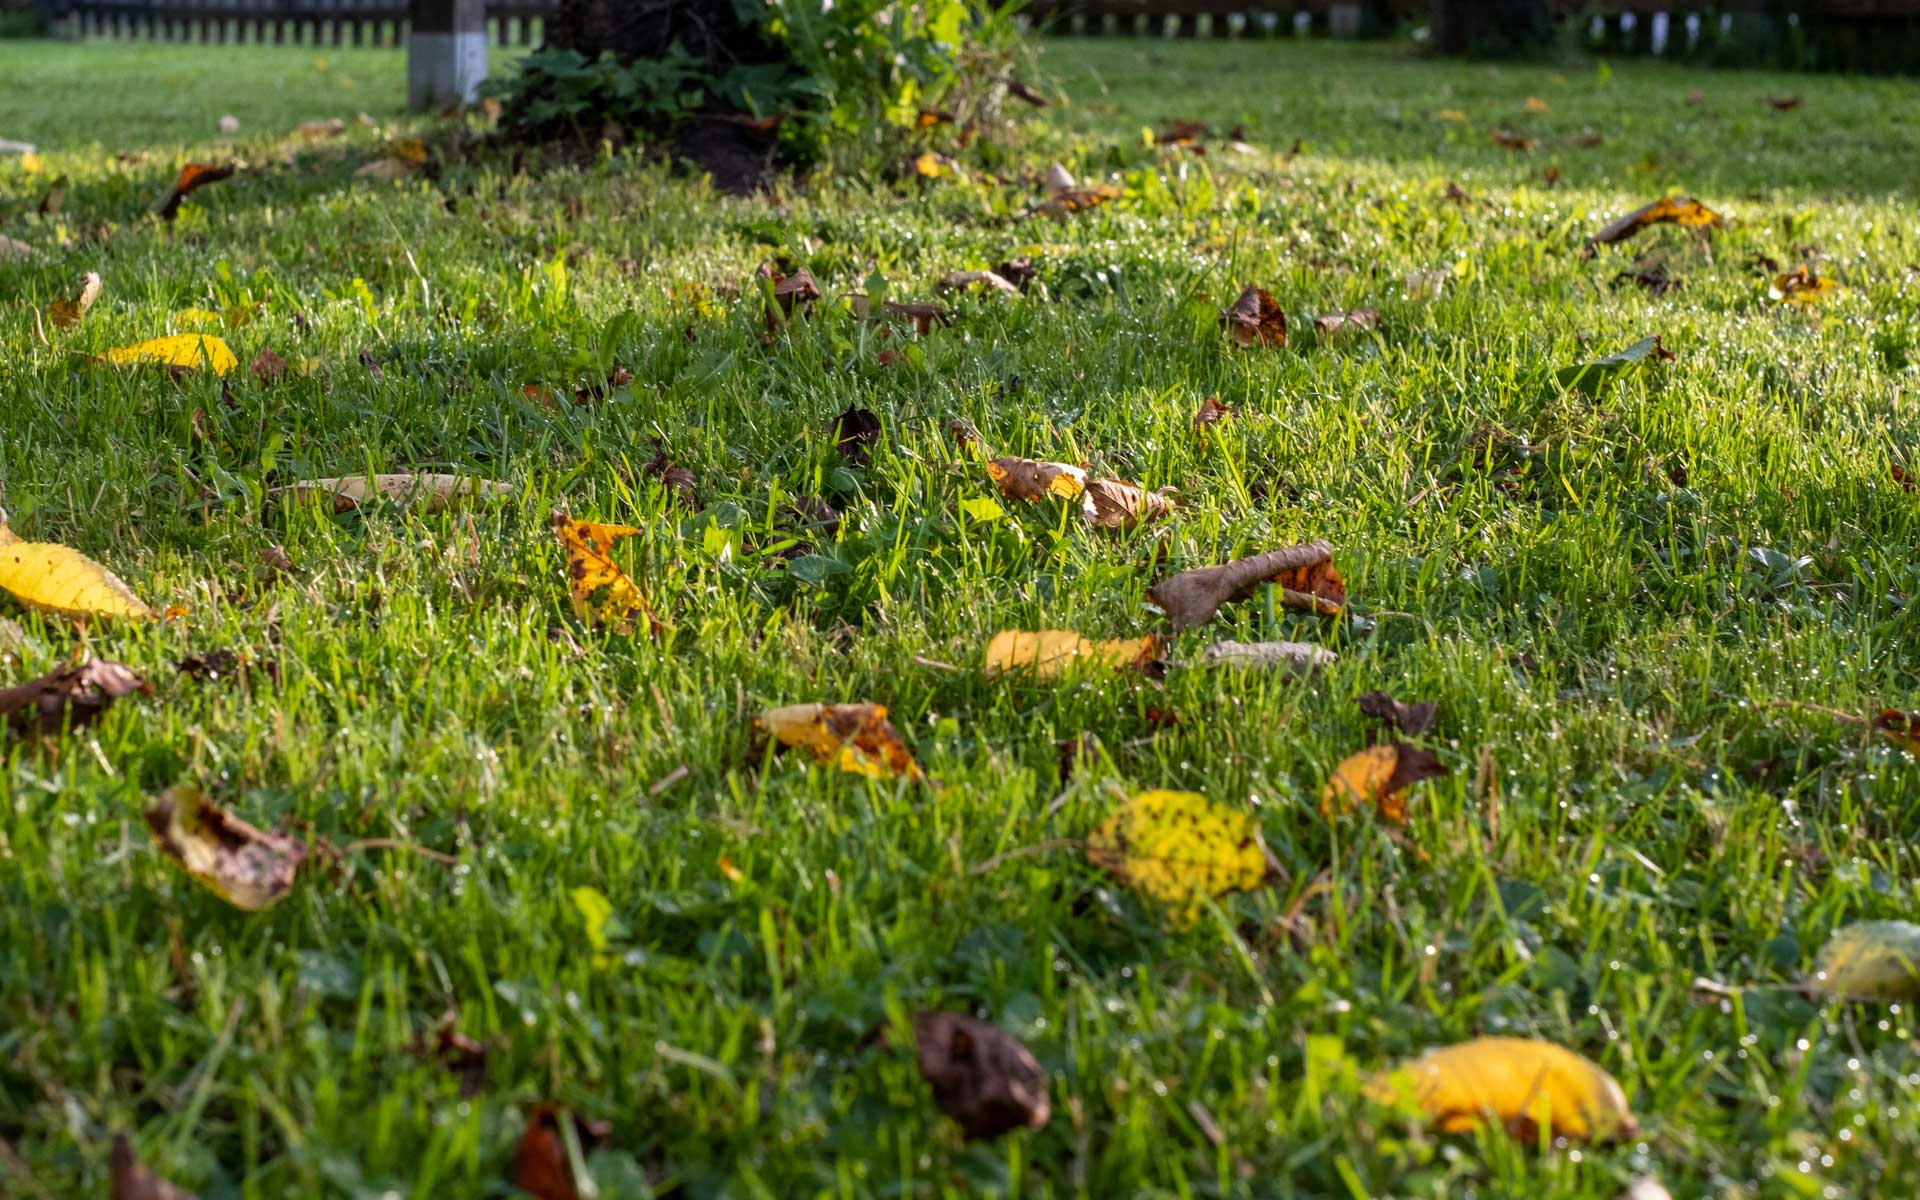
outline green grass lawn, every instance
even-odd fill
[[[1898,1197],[1920,1189],[1920,1066],[1907,1006],[1819,1004],[1775,985],[1701,1003],[1693,983],[1791,984],[1842,923],[1913,916],[1920,768],[1887,739],[1818,711],[1919,707],[1920,500],[1891,471],[1919,473],[1920,87],[1911,82],[1690,72],[1660,65],[1503,67],[1422,62],[1376,45],[1052,41],[1042,64],[1069,96],[996,153],[1009,182],[889,190],[835,177],[752,201],[726,199],[629,156],[534,176],[486,158],[400,185],[352,177],[399,116],[404,61],[393,51],[0,44],[0,136],[41,143],[40,172],[0,158],[0,231],[37,252],[0,265],[0,499],[22,536],[80,547],[179,620],[78,629],[11,604],[0,685],[32,679],[82,651],[125,662],[157,688],[47,743],[7,733],[0,808],[0,1193],[28,1198],[104,1195],[112,1134],[129,1130],[144,1160],[205,1198],[498,1196],[530,1105],[555,1101],[612,1126],[591,1167],[601,1196],[1615,1196],[1644,1174],[1686,1197]],[[1144,591],[1173,570],[1324,536],[1353,592],[1346,618],[1311,617],[1259,595],[1169,645],[1181,663],[1218,638],[1312,640],[1341,656],[1312,681],[1194,669],[1034,684],[982,678],[981,647],[999,629],[1166,632]],[[1484,1032],[1541,1036],[1585,1053],[1619,1078],[1643,1128],[1625,1145],[1554,1147],[1419,1131],[1360,1095],[1365,1078],[1403,1057]],[[1092,829],[1125,793],[1191,790],[1253,815],[1287,876],[1182,928],[1071,850],[986,860]],[[1046,1129],[969,1145],[934,1106],[907,1052],[873,1048],[874,1027],[934,1007],[974,1011],[1023,1038],[1053,1075]],[[159,855],[140,816],[150,796],[190,781],[253,823],[341,844],[384,837],[457,857],[456,866],[397,849],[318,857],[289,898],[261,914],[231,909]],[[750,274],[780,254],[810,267],[831,299],[883,275],[889,297],[928,300],[940,275],[1020,254],[1040,271],[1023,301],[961,296],[952,328],[886,337],[828,304],[769,341]],[[995,452],[1076,462],[1181,495],[1172,520],[1116,537],[1041,506],[976,523],[960,507],[996,491],[947,423],[970,419]],[[1453,773],[1418,788],[1405,831],[1316,811],[1321,781],[1368,736],[1353,697],[1372,688],[1441,704],[1431,746]],[[812,700],[883,702],[936,788],[747,755],[755,711]],[[644,530],[622,555],[673,627],[659,642],[577,623],[546,516],[555,508]],[[268,488],[313,476],[395,470],[467,471],[514,485],[512,502],[432,514],[389,503],[343,514],[268,500]],[[183,328],[181,311],[249,305],[229,379],[95,365],[90,355]],[[1585,235],[1671,188],[1731,218],[1709,241],[1668,226],[1583,257]],[[1064,220],[1017,219],[1049,157],[1125,186],[1118,202]],[[1590,397],[1556,388],[1553,372],[1656,333],[1677,357]],[[1294,345],[1237,349],[1215,316],[1250,281],[1280,298]],[[1258,152],[1158,159],[1141,131],[1181,117],[1239,126]],[[146,211],[183,159],[232,153],[257,168],[195,194],[171,228]],[[1815,307],[1769,302],[1759,257],[1837,277],[1845,290]],[[478,1091],[429,1051],[443,1013],[487,1049]],[[33,313],[94,270],[106,290],[79,328],[44,329]],[[867,467],[835,452],[832,418],[858,405],[884,425]],[[1316,346],[1311,316],[1377,306],[1379,334]],[[572,393],[610,363],[635,377],[593,404],[544,406],[526,384]],[[596,955],[571,892],[603,892],[618,921]],[[220,648],[261,669],[197,682],[172,664]],[[697,479],[696,512],[648,473],[658,444]],[[1646,251],[1682,286],[1658,296],[1615,278]],[[1100,748],[1063,786],[1055,743],[1086,732]],[[281,156],[294,125],[334,115],[348,131]],[[1197,439],[1191,414],[1212,393],[1242,414]],[[264,347],[295,365],[277,384],[245,370]],[[793,512],[817,498],[841,513],[836,533]],[[1539,139],[1531,155],[1490,144],[1497,127]],[[65,174],[65,207],[37,215],[50,178]]]

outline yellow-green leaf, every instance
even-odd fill
[[[105,360],[116,365],[135,364],[156,364],[180,368],[206,367],[223,376],[237,365],[237,359],[225,342],[217,336],[198,334],[185,334],[165,337],[108,350]]]
[[[1091,832],[1086,845],[1091,861],[1167,907],[1170,920],[1180,926],[1192,925],[1203,909],[1205,899],[1261,886],[1269,875],[1269,856],[1252,815],[1223,807],[1196,793],[1154,790],[1132,797]]]
[[[784,746],[805,750],[819,761],[846,772],[872,778],[919,777],[922,773],[887,716],[888,709],[881,705],[858,703],[837,705],[798,704],[765,711],[754,720],[759,729]]]
[[[1838,997],[1861,1000],[1920,1001],[1920,925],[1902,921],[1861,921],[1836,930],[1819,953],[1814,974],[1807,981],[1808,990]]]
[[[1544,1128],[1561,1137],[1598,1140],[1630,1137],[1639,1131],[1621,1088],[1609,1073],[1582,1056],[1546,1041],[1505,1037],[1484,1037],[1432,1051],[1373,1080],[1367,1088],[1369,1097],[1382,1104],[1409,1104],[1445,1133],[1469,1132],[1489,1122],[1530,1141]]]
[[[0,587],[28,607],[71,618],[108,617],[148,619],[155,613],[110,571],[82,553],[64,545],[20,541],[0,519]]]

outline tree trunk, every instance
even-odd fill
[[[1552,39],[1552,21],[1546,0],[1431,0],[1431,44],[1435,52],[1452,55],[1475,53],[1509,53],[1534,49],[1547,45]]]
[[[573,49],[591,61],[610,51],[622,63],[666,57],[676,43],[691,57],[721,70],[742,63],[755,64],[776,61],[781,57],[755,24],[741,21],[733,0],[562,0],[558,11],[546,24],[546,45],[558,49]]]

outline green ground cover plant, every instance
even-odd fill
[[[0,159],[0,305],[0,499],[18,536],[84,550],[170,619],[76,625],[0,598],[4,686],[95,654],[152,683],[69,732],[6,731],[0,806],[0,1189],[25,1197],[105,1194],[113,1136],[201,1197],[499,1197],[536,1105],[577,1112],[588,1191],[638,1196],[1616,1196],[1649,1175],[1680,1196],[1911,1195],[1920,1176],[1911,1001],[1839,1002],[1796,990],[1838,928],[1911,916],[1920,768],[1874,714],[1920,707],[1914,640],[1920,256],[1913,83],[1579,64],[1503,68],[1419,61],[1385,45],[1046,42],[1049,107],[986,151],[928,129],[929,173],[874,180],[848,170],[736,200],[628,149],[546,173],[454,149],[483,122],[403,116],[395,52],[0,43],[0,136],[39,143],[38,160]],[[1638,1130],[1609,1144],[1426,1129],[1368,1095],[1376,1071],[1484,1034],[1544,1038],[1617,1078]],[[1103,869],[1083,844],[1133,796],[1194,792],[1252,822],[1272,861],[1269,878],[1174,913]],[[1050,1077],[1047,1125],[970,1143],[933,1102],[906,1043],[923,1010],[972,1012],[1021,1039]],[[231,907],[166,860],[142,813],[180,787],[310,849],[290,893],[257,913]],[[1176,634],[1146,593],[1175,572],[1324,538],[1348,593],[1337,616],[1288,606],[1271,586]],[[805,702],[881,704],[925,778],[872,778],[753,748],[756,713]],[[1448,771],[1407,791],[1405,825],[1321,809],[1326,781],[1380,729],[1354,701],[1373,690],[1438,705],[1410,742]],[[1010,502],[982,466],[987,453],[1071,464],[1176,494],[1166,517],[1113,532],[1059,501]],[[553,511],[639,530],[614,550],[666,627],[619,635],[572,607]],[[1039,681],[980,669],[995,633],[1053,627],[1104,640],[1160,635],[1166,678],[1087,670]],[[513,488],[490,503],[294,502],[275,489],[324,476],[458,472]],[[113,348],[193,332],[223,338],[239,362],[227,375],[97,362]],[[1338,655],[1310,677],[1197,666],[1219,640],[1308,642]],[[1589,243],[1609,222],[1668,193],[1699,198],[1724,226],[1655,225],[1613,246]],[[1287,345],[1239,344],[1219,316],[1252,283],[1285,313]],[[1036,273],[1022,295],[937,291],[942,276],[1026,258]],[[170,223],[150,211],[184,161],[249,164],[188,196]],[[818,281],[812,314],[772,320],[765,263]],[[947,307],[951,320],[856,320],[853,294]],[[1055,160],[1101,200],[1035,216]],[[433,169],[355,174],[420,135]],[[1838,287],[1801,302],[1768,294],[1801,265]],[[50,319],[90,271],[103,288],[77,324]],[[1313,318],[1367,308],[1378,326],[1321,338]],[[843,446],[849,409],[874,415],[869,441]],[[1202,122],[1198,153],[1154,135]],[[1059,743],[1094,738],[1063,778]],[[1195,428],[1207,396],[1235,413]]]

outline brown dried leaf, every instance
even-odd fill
[[[61,667],[37,679],[0,691],[0,719],[8,722],[18,733],[57,736],[67,727],[76,730],[91,724],[117,699],[135,692],[150,696],[154,688],[122,664],[90,658],[79,664]]]
[[[1202,122],[1187,120],[1173,122],[1164,130],[1155,135],[1154,140],[1156,145],[1172,145],[1176,146],[1191,145],[1209,134],[1208,127]]]
[[[156,205],[155,211],[165,221],[172,222],[177,216],[179,206],[186,197],[203,186],[230,178],[239,167],[237,161],[218,165],[188,163],[183,167],[169,190]]]
[[[1322,341],[1328,341],[1342,335],[1377,331],[1380,321],[1380,314],[1376,308],[1363,308],[1327,314],[1316,317],[1313,322],[1317,338]]]
[[[943,291],[982,287],[988,290],[1016,296],[1020,295],[1020,289],[1012,283],[992,270],[968,270],[951,272],[938,280],[937,287]]]
[[[787,275],[770,264],[762,263],[755,275],[772,281],[773,304],[765,313],[767,328],[772,331],[783,320],[791,320],[797,307],[804,314],[810,313],[814,304],[822,296],[817,283],[809,270],[802,268]]]
[[[459,499],[468,498],[482,500],[506,497],[514,494],[512,485],[470,476],[401,472],[377,475],[332,477],[299,482],[269,489],[269,498],[289,497],[298,504],[316,497],[329,497],[336,514],[350,511],[375,496],[399,502],[419,502],[425,511],[440,511]]]
[[[1027,84],[1015,78],[1010,78],[1005,82],[1009,94],[1036,108],[1043,108],[1048,106],[1049,102],[1042,94]]]
[[[968,1138],[991,1138],[1019,1128],[1043,1129],[1050,1116],[1047,1075],[1023,1043],[998,1027],[962,1013],[922,1012],[913,1017],[919,1067],[941,1109],[958,1123]]]
[[[231,904],[246,911],[260,911],[290,894],[307,848],[284,834],[265,832],[205,799],[198,787],[184,783],[166,791],[149,805],[144,815],[158,848],[197,881]]]
[[[1532,151],[1536,144],[1536,139],[1505,129],[1496,129],[1489,134],[1490,141],[1496,145],[1517,152],[1526,153]]]
[[[1251,643],[1224,640],[1210,644],[1202,654],[1202,664],[1208,666],[1228,666],[1258,669],[1282,668],[1295,675],[1307,675],[1321,667],[1337,662],[1338,654],[1315,644],[1283,641]]]
[[[73,300],[56,300],[47,305],[47,319],[56,327],[69,328],[78,324],[102,291],[102,279],[97,273],[88,272],[83,277],[80,289]]]
[[[898,302],[889,300],[882,303],[883,317],[902,319],[911,323],[918,334],[927,334],[934,325],[951,325],[952,312],[939,304]],[[848,296],[849,306],[854,315],[861,320],[872,320],[870,301],[864,294],[855,293]]]
[[[1431,728],[1437,713],[1438,701],[1402,703],[1383,691],[1371,691],[1358,696],[1356,702],[1363,713],[1392,726],[1407,736],[1419,736]]]
[[[681,499],[690,507],[697,510],[700,506],[695,477],[690,470],[671,461],[668,457],[664,446],[659,446],[655,457],[644,469],[659,480],[664,488]]]
[[[1777,111],[1790,111],[1800,106],[1802,98],[1799,94],[1785,97],[1769,97],[1765,99],[1768,106]]]
[[[129,1138],[123,1133],[115,1133],[110,1160],[109,1200],[197,1200],[196,1195],[155,1174],[137,1160]]]
[[[269,348],[263,348],[250,365],[250,372],[256,380],[262,383],[270,383],[278,381],[289,369],[286,361]]]
[[[992,269],[994,273],[1015,286],[1020,292],[1025,293],[1038,272],[1029,259],[1023,257],[1008,260]]]
[[[1450,773],[1432,752],[1421,748],[1390,744],[1371,747],[1354,754],[1342,762],[1323,786],[1320,802],[1321,815],[1330,818],[1351,811],[1356,804],[1372,807],[1383,821],[1402,826],[1407,820],[1405,790],[1422,780]]]
[[[530,1113],[511,1170],[511,1183],[537,1200],[579,1200],[580,1196],[573,1173],[562,1121],[571,1123],[583,1158],[606,1139],[611,1130],[607,1123],[578,1117],[558,1106],[541,1104]]]
[[[881,423],[874,413],[862,407],[853,406],[835,419],[833,430],[837,451],[843,457],[860,466],[869,466],[871,449],[878,445],[882,431]]]
[[[1287,343],[1286,318],[1277,301],[1271,294],[1249,283],[1231,307],[1221,311],[1220,323],[1241,346],[1255,346],[1284,347]]]
[[[1282,587],[1282,603],[1289,607],[1305,609],[1325,615],[1334,615],[1342,610],[1346,597],[1346,588],[1330,561],[1330,560],[1284,570],[1273,576],[1273,581]]]
[[[1004,497],[1010,500],[1029,502],[1051,495],[1070,500],[1081,499],[1087,487],[1086,473],[1082,468],[1065,463],[1045,462],[1016,457],[1001,457],[985,463],[985,469],[998,485]]]
[[[1622,241],[1655,224],[1670,223],[1687,228],[1718,228],[1724,224],[1723,219],[1696,199],[1689,197],[1663,197],[1613,221],[1593,236],[1591,241],[1598,244],[1612,244]]]
[[[1029,215],[1043,214],[1060,216],[1089,209],[1120,198],[1121,190],[1119,186],[1104,182],[1090,189],[1068,189],[1055,191],[1051,197],[1030,209]]]
[[[1324,574],[1331,574],[1332,545],[1322,540],[1241,558],[1220,565],[1183,571],[1156,584],[1147,595],[1166,613],[1175,630],[1196,627],[1210,621],[1224,603],[1247,596],[1262,582],[1285,579],[1327,589]],[[1323,575],[1314,575],[1319,568],[1326,568]]]
[[[1223,420],[1238,415],[1238,410],[1221,403],[1217,396],[1210,395],[1204,399],[1193,417],[1193,425],[1196,433],[1203,433],[1206,427],[1218,423]]]
[[[1085,493],[1087,521],[1095,527],[1122,530],[1163,518],[1175,508],[1175,501],[1165,490],[1150,492],[1136,484],[1115,479],[1098,479],[1088,482]]]

